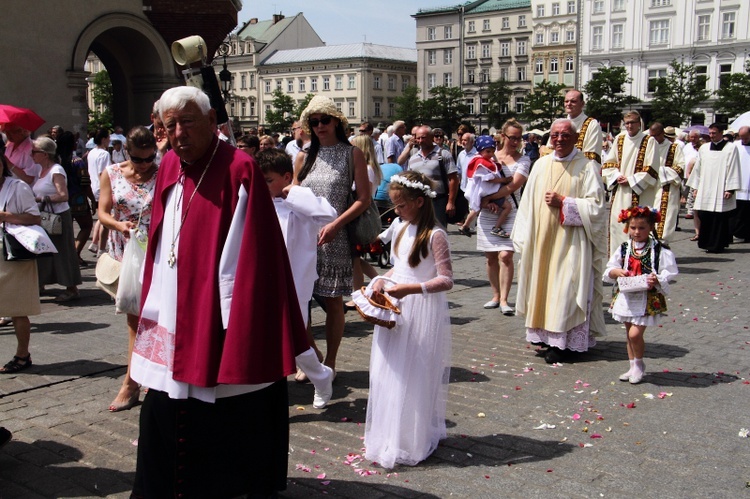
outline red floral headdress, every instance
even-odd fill
[[[624,233],[628,231],[627,222],[633,218],[647,218],[651,224],[657,224],[662,221],[660,212],[647,206],[635,206],[621,211],[618,217],[618,222],[627,224],[624,229]]]

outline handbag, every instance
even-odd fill
[[[36,259],[39,255],[32,252],[27,249],[12,235],[6,232],[5,227],[5,223],[3,223],[2,231],[3,249],[3,257],[5,261],[24,261]]]
[[[459,188],[454,201],[455,210],[453,215],[446,214],[446,219],[448,223],[454,224],[461,223],[469,213],[469,203],[464,194]],[[447,177],[447,173],[445,169],[444,158],[441,150],[438,160],[441,178],[447,197],[449,194],[449,185]]]
[[[359,290],[354,291],[351,296],[359,313],[365,321],[390,329],[401,323],[401,311],[397,306],[398,300],[389,296],[385,293],[378,292],[373,289],[373,284],[378,280],[383,280],[396,283],[390,279],[381,276],[377,276],[371,280],[367,287],[363,287]]]
[[[112,298],[116,298],[117,292],[121,263],[113,258],[107,253],[103,253],[99,258],[96,265],[95,274],[97,280],[95,285],[109,294]]]
[[[382,230],[380,214],[373,200],[367,209],[356,218],[346,225],[350,246],[361,245],[367,245],[374,241]],[[353,158],[354,152],[354,147],[352,147],[348,158],[349,182],[350,187],[354,181],[354,162]],[[356,201],[350,188],[349,195],[349,207]]]
[[[62,216],[54,213],[50,202],[43,201],[41,207],[40,213],[41,219],[41,227],[50,235],[62,235]]]

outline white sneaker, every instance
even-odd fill
[[[330,367],[323,365],[323,368],[328,371],[328,378],[324,386],[321,390],[315,389],[313,403],[313,407],[317,409],[325,408],[332,396],[333,392],[332,384],[335,377],[335,373]]]
[[[619,378],[620,381],[629,381],[630,378],[632,374],[632,369],[627,372],[620,375]]]

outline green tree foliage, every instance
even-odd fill
[[[733,73],[728,75],[722,76],[720,83],[720,87],[716,94],[718,98],[716,105],[717,111],[733,116],[740,114],[746,111],[750,110],[750,60],[745,63],[745,73]]]
[[[638,98],[625,94],[625,85],[633,82],[624,66],[598,69],[593,75],[591,79],[583,88],[587,96],[585,107],[586,114],[594,117],[603,125],[609,124],[618,126],[622,118],[622,114],[626,109],[639,102]]]
[[[665,78],[661,78],[657,81],[652,102],[652,117],[654,121],[658,121],[666,125],[679,126],[689,121],[694,112],[695,107],[710,97],[711,92],[705,89],[705,78],[696,74],[695,66],[691,64],[684,64],[674,60],[670,64],[670,70]]]
[[[487,89],[487,93],[488,107],[487,111],[488,121],[488,127],[494,127],[498,129],[509,119],[513,117],[515,113],[511,112],[510,99],[512,95],[512,91],[506,80],[501,79],[490,83]]]
[[[92,98],[96,109],[89,109],[89,120],[87,125],[88,131],[95,131],[100,128],[104,128],[109,130],[113,130],[113,117],[112,113],[113,103],[113,95],[112,84],[109,76],[107,70],[103,70],[94,74],[91,84]]]
[[[410,130],[413,126],[421,124],[423,120],[423,102],[419,97],[420,89],[415,86],[408,86],[403,92],[401,96],[394,98],[396,118],[405,122],[407,130]]]
[[[290,129],[295,119],[296,103],[294,99],[278,88],[273,92],[272,109],[266,115],[266,120],[272,131],[281,133]]]
[[[563,98],[562,91],[567,87],[563,84],[556,84],[545,80],[534,87],[533,92],[526,97],[525,102],[524,111],[521,116],[524,121],[528,122],[531,127],[536,128],[549,129],[554,120],[563,115]]]
[[[460,124],[462,119],[468,111],[468,106],[465,104],[463,91],[459,87],[447,86],[436,86],[429,90],[430,97],[423,102],[423,118],[427,121],[434,127],[442,128],[448,135],[457,129]]]

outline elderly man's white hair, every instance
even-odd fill
[[[386,133],[390,135],[392,135],[393,134],[395,129],[393,125],[389,125],[386,129]]]
[[[461,138],[466,137],[468,134],[470,142],[473,144],[476,142],[476,135],[472,133],[468,132],[467,132],[463,134]]]
[[[160,119],[164,120],[164,116],[168,110],[182,110],[191,102],[195,103],[204,115],[208,115],[211,108],[210,100],[207,94],[195,87],[187,86],[181,86],[168,89],[163,93],[158,102]]]
[[[567,125],[570,129],[571,133],[576,134],[578,133],[577,129],[575,125],[572,120],[565,118],[560,118],[555,120],[550,128],[550,130],[557,125],[562,124]]]

